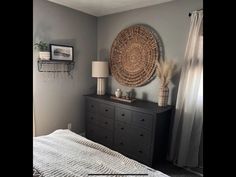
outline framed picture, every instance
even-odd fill
[[[73,53],[73,46],[60,45],[56,44],[50,44],[50,50],[51,60],[69,61],[73,61],[74,58]]]

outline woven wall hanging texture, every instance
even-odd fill
[[[121,31],[117,36],[113,42],[110,53],[110,57],[109,62],[111,73],[116,80],[121,84],[125,86],[131,87],[135,87],[142,86],[146,84],[152,80],[155,76],[156,70],[156,62],[158,62],[163,55],[162,43],[157,33],[149,27],[144,25],[133,25]]]

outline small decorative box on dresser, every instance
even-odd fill
[[[172,106],[163,107],[158,107],[156,103],[146,101],[138,100],[132,103],[128,103],[110,99],[110,96],[86,95],[86,136],[87,138],[104,145],[140,162],[152,167],[157,162],[161,161],[165,159],[168,146],[170,120],[172,112]]]

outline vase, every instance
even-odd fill
[[[163,106],[161,107],[166,106],[167,106],[168,103],[169,89],[168,87],[160,87],[159,94],[158,102],[158,106]]]
[[[122,91],[119,89],[118,88],[115,92],[115,96],[119,98],[122,96]]]
[[[44,52],[40,51],[39,54],[39,58],[42,60],[49,60],[50,58],[50,52]]]

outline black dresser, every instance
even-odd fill
[[[86,136],[87,138],[104,145],[140,162],[152,167],[152,165],[165,159],[168,146],[170,120],[172,113],[172,106],[162,107],[158,107],[156,103],[146,101],[138,100],[132,103],[128,103],[111,99],[109,96],[87,95],[85,96],[86,102]]]

